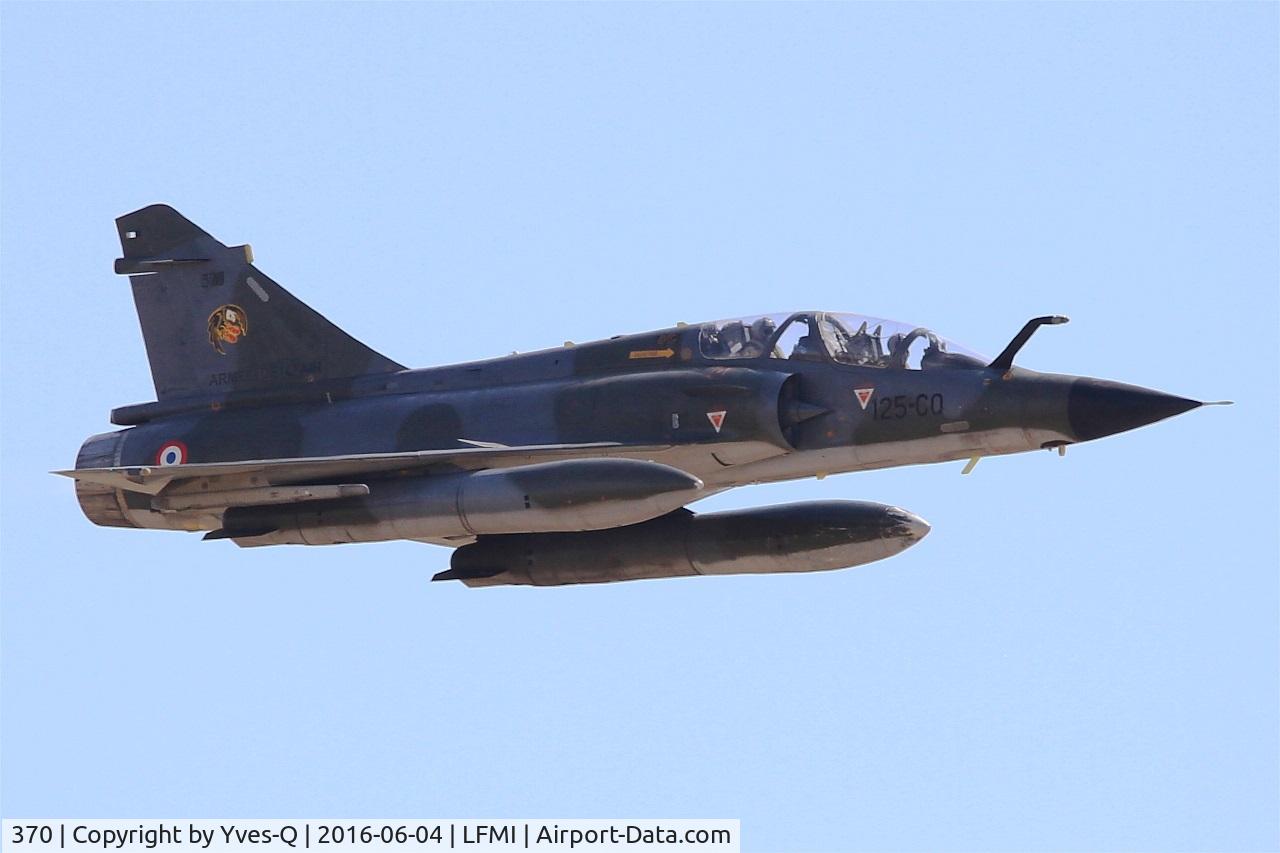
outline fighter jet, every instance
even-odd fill
[[[1060,316],[1037,317],[1026,324],[993,360],[982,357],[923,327],[845,313],[802,311],[692,324],[457,365],[411,370],[348,336],[255,267],[249,246],[226,246],[167,205],[158,203],[115,220],[123,250],[114,271],[129,278],[155,385],[156,401],[113,409],[110,422],[126,428],[86,439],[70,471],[83,513],[97,525],[187,531],[249,547],[289,544],[321,545],[406,539],[454,547],[449,569],[433,576],[474,586],[575,584],[700,575],[818,571],[852,567],[895,555],[922,539],[931,529],[919,516],[898,507],[851,501],[811,502],[696,515],[687,505],[738,486],[897,466],[963,460],[1068,446],[1140,427],[1206,404],[1194,400],[1101,379],[1035,372],[1014,365],[1015,357],[1039,327],[1067,322]]]

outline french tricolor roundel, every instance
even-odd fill
[[[188,448],[182,441],[170,440],[162,445],[156,455],[156,465],[165,466],[184,464],[188,458]]]
[[[854,393],[862,409],[865,410],[874,392],[874,387],[868,388],[855,389]]]

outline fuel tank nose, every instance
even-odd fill
[[[889,507],[884,516],[884,537],[904,540],[905,547],[922,540],[931,530],[931,526],[920,516],[899,507]]]
[[[1071,430],[1077,441],[1088,441],[1151,424],[1201,406],[1201,402],[1141,387],[1111,381],[1080,377],[1072,383],[1068,397],[1068,419]]]

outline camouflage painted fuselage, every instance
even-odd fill
[[[283,459],[460,448],[472,443],[515,447],[599,443],[615,444],[582,454],[650,459],[673,465],[704,480],[707,495],[734,486],[897,465],[944,461],[1038,449],[1079,440],[1068,415],[1073,378],[983,369],[891,370],[763,357],[726,364],[701,357],[697,348],[698,327],[686,327],[468,364],[399,372],[349,381],[277,403],[240,403],[227,394],[196,408],[152,418],[119,433],[116,466],[155,466],[160,449],[176,441],[186,446],[188,463]],[[147,498],[137,498],[128,519],[140,527],[215,529],[217,520],[151,512]],[[140,420],[148,411],[132,406],[126,414]],[[854,392],[870,389],[865,407]]]

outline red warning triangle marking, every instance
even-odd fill
[[[726,416],[726,411],[718,411],[716,412],[710,412],[706,413],[708,418],[716,433],[720,433],[722,427]]]
[[[854,392],[862,409],[865,410],[874,392],[874,388],[864,388],[862,389],[855,389]]]

